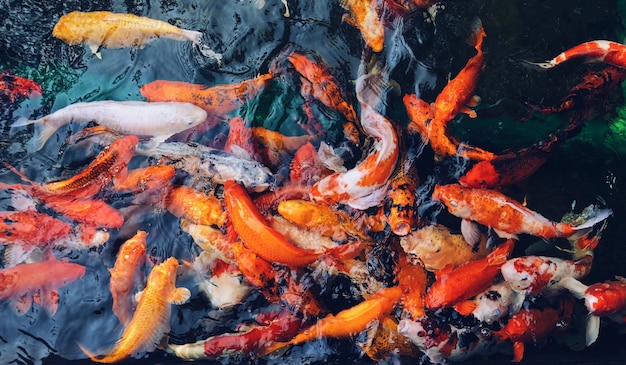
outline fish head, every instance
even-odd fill
[[[464,200],[464,190],[465,188],[458,184],[450,184],[448,185],[436,185],[432,195],[432,200],[434,201],[443,203],[451,214],[461,218],[469,218],[472,214],[472,208]]]
[[[488,188],[486,189],[497,187],[502,179],[501,177],[495,169],[491,161],[481,161],[475,165],[463,176],[458,180],[462,185],[475,188]]]

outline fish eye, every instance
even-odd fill
[[[423,330],[421,330],[416,333],[418,337],[426,337],[426,332]]]
[[[457,207],[458,205],[459,204],[455,201],[450,201],[450,205],[453,207]]]

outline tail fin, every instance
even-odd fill
[[[479,18],[475,18],[472,27],[473,34],[468,41],[469,44],[475,47],[478,52],[482,52],[482,48],[483,40],[486,35],[481,21]]]
[[[603,209],[595,210],[595,208],[589,207],[587,209],[592,208],[591,213],[588,217],[588,219],[581,224],[574,227],[572,227],[576,230],[581,230],[593,227],[598,223],[604,221],[613,214],[612,209]]]

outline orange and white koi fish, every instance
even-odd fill
[[[452,234],[449,229],[442,225],[429,225],[417,229],[405,236],[400,238],[400,245],[406,253],[420,260],[428,271],[440,270],[447,266],[456,267],[467,262],[484,258],[490,252],[487,248],[487,236],[481,235],[480,241],[473,245],[469,245],[461,234]]]
[[[213,127],[219,122],[220,118],[224,118],[230,113],[256,97],[269,83],[273,76],[268,73],[238,83],[210,86],[176,81],[162,80],[156,80],[142,86],[140,90],[142,95],[150,102],[180,102],[191,103],[207,111],[208,118],[205,123],[191,130],[194,133],[200,134]]]
[[[33,298],[32,295],[35,294],[35,301],[38,303],[47,311],[48,315],[53,316],[57,311],[59,303],[59,296],[57,289],[70,283],[84,276],[86,270],[84,266],[77,264],[55,259],[40,262],[23,264],[17,265],[13,267],[0,270],[0,300],[12,300],[14,306],[18,314],[24,314],[31,306]]]
[[[380,52],[383,50],[384,42],[384,26],[378,10],[376,1],[366,0],[341,0],[340,2],[341,6],[350,11],[350,15],[345,15],[343,19],[359,29],[366,44],[370,48],[375,52]]]
[[[601,62],[622,68],[626,67],[626,45],[608,40],[593,40],[575,46],[561,53],[549,61],[537,63],[530,63],[546,69],[555,67],[570,59],[584,58],[590,61]]]
[[[370,79],[379,77],[380,74],[362,75],[357,81],[357,94],[361,107],[361,125],[365,131],[376,139],[371,153],[353,168],[344,172],[338,172],[328,176],[317,182],[311,190],[311,195],[314,200],[323,201],[329,204],[343,203],[357,209],[366,209],[373,206],[378,206],[385,196],[388,181],[394,170],[399,156],[399,142],[397,133],[391,122],[371,106],[379,102],[380,96],[377,91],[371,90]],[[373,96],[379,100],[371,100]]]
[[[10,74],[6,70],[1,72],[0,73],[0,101],[4,98],[8,99],[10,102],[14,102],[18,98],[36,97],[41,95],[42,91],[41,86],[34,81],[20,76]]]
[[[450,307],[460,302],[468,299],[480,293],[491,285],[496,276],[500,274],[500,268],[507,260],[508,255],[512,252],[514,245],[514,240],[507,240],[483,259],[468,262],[455,268],[445,268],[436,272],[436,280],[429,288],[426,294],[425,301],[426,307],[434,310],[445,307]]]
[[[479,236],[478,228],[472,221],[491,227],[500,237],[513,238],[518,234],[525,233],[547,239],[558,237],[568,237],[584,229],[589,228],[609,217],[613,212],[609,209],[596,210],[595,215],[582,224],[575,226],[568,223],[559,223],[551,221],[538,213],[527,208],[520,203],[495,190],[469,188],[458,184],[436,185],[431,199],[444,203],[450,213],[462,219],[461,229],[464,237],[468,243],[472,244],[476,242]]]
[[[31,183],[33,192],[37,196],[42,194],[53,195],[60,195],[71,194],[75,198],[88,198],[92,197],[103,190],[105,186],[115,178],[126,178],[127,166],[129,162],[134,155],[138,141],[137,136],[131,135],[117,140],[107,147],[84,169],[79,173],[70,178],[58,181],[39,183],[33,182],[9,165],[4,164],[23,179]]]
[[[288,55],[288,60],[302,76],[303,88],[305,83],[311,84],[308,89],[313,97],[329,108],[338,111],[350,122],[358,125],[357,115],[352,105],[346,101],[346,97],[341,89],[337,80],[331,73],[327,66],[323,63],[314,61],[305,55],[293,52]]]
[[[520,362],[523,358],[525,343],[536,343],[544,340],[551,334],[556,331],[567,329],[572,319],[573,303],[571,300],[563,299],[558,303],[558,308],[547,307],[542,310],[538,308],[523,308],[518,312],[511,316],[503,329],[492,333],[500,342],[507,339],[513,342],[513,362]]]
[[[564,278],[571,277],[578,279],[585,277],[591,269],[593,257],[592,255],[586,255],[577,260],[567,260],[554,257],[540,256],[524,256],[511,259],[501,266],[501,274],[514,290],[528,293],[532,295],[537,295],[540,293],[547,293],[551,291],[560,290],[559,282]]]
[[[478,81],[479,74],[483,66],[484,60],[482,48],[483,39],[486,35],[481,22],[477,20],[475,33],[469,42],[475,47],[477,54],[468,61],[465,66],[454,79],[450,80],[428,109],[428,104],[413,94],[404,95],[403,101],[411,122],[411,128],[415,129],[421,135],[424,142],[428,142],[436,154],[442,156],[451,156],[458,155],[473,160],[490,160],[496,155],[488,151],[459,142],[453,137],[449,135],[448,124],[460,112],[466,113],[472,118],[476,117],[476,113],[465,106],[470,103]]]
[[[559,286],[567,289],[578,299],[584,299],[584,304],[589,314],[587,318],[586,339],[586,346],[589,346],[596,341],[599,333],[600,321],[600,316],[608,316],[621,324],[625,321],[623,312],[626,310],[626,279],[618,276],[615,280],[609,280],[587,286],[576,279],[572,277],[565,277],[559,282]]]
[[[205,121],[207,117],[206,111],[190,103],[166,102],[120,101],[102,100],[104,101],[83,102],[71,104],[39,119],[33,120],[19,120],[11,127],[16,127],[34,124],[39,128],[36,139],[37,150],[41,149],[49,138],[61,127],[71,122],[84,122],[93,121],[98,124],[119,133],[126,135],[148,136],[152,138],[152,143],[157,144],[164,141],[175,134],[196,126]]]
[[[177,269],[179,265],[175,257],[171,257],[162,263],[155,266],[149,274],[146,287],[140,298],[132,318],[122,335],[113,348],[107,355],[99,356],[92,353],[80,345],[81,349],[90,357],[92,361],[104,363],[112,363],[120,361],[129,357],[141,355],[146,352],[151,352],[170,329],[171,304],[184,304],[190,297],[191,293],[187,288],[175,287]]]
[[[202,36],[201,32],[179,28],[164,21],[128,14],[113,13],[106,11],[83,12],[74,11],[61,17],[53,28],[52,35],[71,45],[82,44],[87,44],[93,53],[102,58],[97,49],[102,46],[109,48],[123,48],[127,47],[142,48],[149,43],[158,38],[167,38],[179,41],[191,41],[196,44],[200,44]]]
[[[203,292],[209,300],[212,306],[220,310],[227,311],[231,310],[235,306],[241,304],[250,294],[252,287],[245,279],[242,272],[238,268],[236,264],[230,263],[220,259],[220,252],[214,251],[213,252],[203,251],[194,260],[192,266],[197,275],[196,280],[199,290]]]
[[[294,338],[287,342],[278,342],[265,349],[265,355],[287,346],[299,344],[321,338],[346,338],[357,334],[364,331],[376,321],[380,320],[389,315],[399,301],[403,291],[397,287],[384,288],[362,302],[350,308],[343,310],[336,315],[330,314],[319,320],[313,325],[297,334]]]
[[[222,226],[226,218],[226,214],[223,209],[221,201],[214,196],[205,194],[190,187],[184,186],[179,186],[170,190],[165,200],[165,207],[170,213],[177,217],[186,219],[195,224],[204,225],[213,225]]]
[[[113,301],[113,311],[121,323],[125,326],[129,324],[133,316],[132,300],[134,287],[139,280],[140,270],[146,259],[146,238],[148,233],[144,231],[137,231],[136,235],[126,241],[120,246],[114,266],[109,270],[110,274],[110,289]]]

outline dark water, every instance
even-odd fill
[[[32,128],[10,129],[11,123],[21,117],[36,118],[75,102],[102,100],[143,100],[138,88],[152,80],[167,79],[210,85],[240,82],[266,71],[285,46],[318,55],[328,65],[354,102],[353,84],[362,55],[360,32],[342,20],[343,10],[337,2],[311,1],[287,1],[291,17],[284,17],[285,7],[281,0],[252,1],[189,1],[177,0],[143,1],[64,1],[62,5],[44,1],[0,0],[0,68],[34,80],[43,87],[43,97],[16,103],[4,103],[1,110],[0,160],[24,169],[30,177],[39,180],[69,174],[85,165],[96,153],[63,145],[64,138],[83,126],[66,127],[38,153],[29,153]],[[525,66],[522,60],[543,61],[576,44],[593,39],[623,40],[625,33],[617,1],[443,1],[435,23],[425,21],[424,11],[407,15],[402,23],[389,24],[387,45],[398,45],[401,39],[414,54],[412,59],[401,46],[385,48],[380,57],[390,68],[403,93],[419,91],[425,100],[432,101],[451,75],[455,75],[474,51],[466,42],[473,17],[481,18],[487,34],[484,46],[486,62],[476,93],[482,97],[476,121],[460,115],[453,123],[457,137],[496,151],[529,145],[567,122],[568,115],[520,121],[525,115],[523,100],[551,103],[560,99],[593,65],[574,62],[543,73]],[[506,191],[515,198],[527,197],[529,207],[552,219],[559,219],[575,200],[578,208],[603,200],[615,212],[597,250],[589,283],[626,275],[625,224],[626,172],[624,168],[626,127],[617,110],[625,103],[620,89],[611,96],[605,108],[592,115],[580,135],[565,144],[530,180]],[[111,240],[99,249],[65,252],[71,260],[87,266],[86,278],[61,288],[59,310],[52,319],[36,305],[23,316],[15,316],[8,302],[0,302],[0,364],[89,363],[75,343],[79,342],[94,350],[112,345],[122,331],[111,310],[107,268],[113,265],[116,249],[129,235],[128,231],[112,232]],[[101,61],[84,46],[68,46],[50,35],[57,18],[73,10],[107,10],[146,16],[205,33],[203,42],[223,56],[220,64],[189,43],[159,40],[142,49],[103,49]],[[249,317],[245,310],[218,319],[191,279],[181,279],[178,284],[192,289],[192,302],[174,309],[170,337],[177,342],[193,341],[236,325],[239,319]],[[301,103],[296,80],[284,79],[272,83],[272,88],[237,112],[259,124],[288,134],[294,130]],[[524,363],[596,363],[624,359],[622,327],[608,321],[603,323],[598,343],[579,352],[552,341],[544,348],[527,347]],[[192,239],[179,229],[177,220],[166,214],[149,214],[140,216],[136,226],[150,232],[148,248],[153,256],[191,259],[197,252]],[[370,363],[352,341],[329,340],[301,346],[268,363]],[[158,351],[140,360],[130,360],[126,363],[180,363],[177,359]],[[407,122],[401,106],[392,94],[387,111],[400,123]],[[423,181],[436,172],[426,149],[419,169]],[[0,182],[18,182],[16,175],[2,169]],[[509,363],[509,356],[491,356],[488,363]],[[387,363],[420,363],[420,359],[391,359]],[[7,197],[0,194],[0,209],[11,209]],[[218,129],[202,137],[209,141],[220,137]],[[322,122],[332,128],[333,116]],[[118,206],[124,206],[126,197],[119,197]],[[137,159],[130,165],[139,166],[144,160]]]

